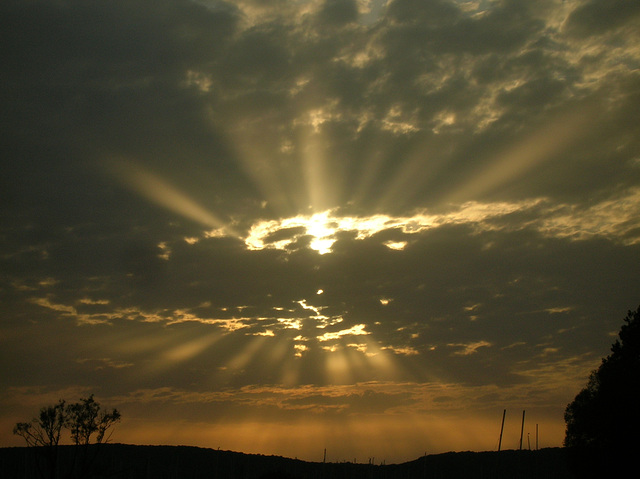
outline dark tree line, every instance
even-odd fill
[[[24,438],[28,446],[34,448],[36,465],[41,475],[46,478],[55,479],[62,477],[77,478],[89,477],[90,469],[99,451],[99,445],[108,441],[113,426],[120,421],[121,415],[117,409],[103,410],[100,404],[91,395],[75,403],[67,404],[65,400],[60,400],[57,404],[41,408],[39,415],[29,422],[16,423],[13,433]],[[60,448],[63,437],[63,431],[68,431],[71,442],[75,447],[71,456],[71,460],[61,465],[60,456]]]
[[[565,410],[566,433],[564,444],[575,452],[575,461],[580,470],[581,477],[610,477],[614,470],[632,463],[635,459],[640,438],[640,307],[635,311],[629,311],[619,332],[619,338],[613,343],[610,354],[603,359],[598,369],[592,372],[585,388],[581,390]]]

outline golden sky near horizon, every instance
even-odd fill
[[[540,447],[561,446],[564,432],[563,412],[610,347],[626,313],[640,304],[640,3],[621,0],[544,0],[536,3],[507,0],[120,0],[109,2],[7,0],[0,5],[1,96],[0,273],[0,446],[21,445],[11,427],[61,398],[74,401],[93,393],[104,406],[119,408],[123,417],[111,440],[141,444],[180,444],[320,460],[325,447],[331,460],[409,461],[425,453],[497,449],[503,409],[508,409],[503,448],[519,448],[522,410],[526,410],[524,447],[533,446],[538,425]]]

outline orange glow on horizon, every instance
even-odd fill
[[[159,423],[124,421],[117,431],[117,442],[158,445],[187,445],[255,454],[276,455],[320,463],[327,448],[327,462],[354,461],[365,463],[373,456],[377,462],[399,463],[413,460],[425,454],[435,454],[456,451],[497,451],[502,412],[494,416],[465,414],[459,416],[427,415],[386,415],[360,416],[328,421],[313,417],[294,423],[282,423],[248,419],[244,422],[222,423],[189,423],[181,421],[171,421]],[[537,417],[528,412],[531,418],[525,421],[522,449],[536,448],[536,424],[539,432],[538,448],[561,447],[564,436],[564,423],[561,418]],[[518,449],[520,441],[521,411],[508,412],[502,442],[502,450]]]

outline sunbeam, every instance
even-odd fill
[[[602,115],[601,110],[594,103],[587,103],[559,114],[534,131],[524,135],[520,140],[511,144],[488,161],[484,158],[480,158],[480,163],[483,167],[474,173],[472,177],[458,185],[454,185],[449,192],[445,193],[443,200],[449,203],[459,203],[476,200],[520,181],[529,173],[536,168],[541,168],[545,162],[550,161],[566,152],[579,141],[583,139],[593,131]]]
[[[114,176],[125,186],[139,194],[146,199],[166,209],[211,228],[224,230],[229,236],[238,236],[230,225],[171,185],[165,180],[132,161],[118,160],[112,160],[107,163],[110,174]]]
[[[328,208],[335,207],[336,203],[336,190],[340,188],[341,175],[330,167],[331,162],[326,157],[326,149],[320,129],[316,130],[315,129],[306,133],[301,145],[302,166],[305,189],[308,196],[308,206],[313,214],[316,214],[324,211]]]

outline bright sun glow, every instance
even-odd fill
[[[339,232],[354,232],[357,240],[363,240],[383,231],[397,231],[403,234],[416,234],[432,228],[448,224],[474,223],[534,206],[539,201],[533,201],[510,204],[505,203],[483,204],[475,202],[466,203],[449,213],[436,215],[423,211],[409,217],[395,217],[381,214],[363,217],[341,216],[334,210],[328,210],[307,216],[302,215],[278,220],[257,221],[250,229],[244,243],[249,249],[258,250],[269,248],[286,250],[305,237],[310,238],[309,247],[321,254],[331,253]],[[401,251],[408,245],[407,241],[389,241],[382,243],[391,250]]]

